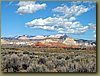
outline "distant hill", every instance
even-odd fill
[[[68,35],[64,34],[57,34],[53,35],[45,36],[43,35],[39,36],[25,35],[20,35],[13,37],[1,37],[1,39],[6,40],[36,40],[37,38],[37,40],[41,39],[39,40],[43,39],[50,38],[63,39],[64,40],[69,37]],[[92,40],[78,39],[73,39],[78,43],[82,42],[85,43],[95,43],[96,45],[96,40]]]

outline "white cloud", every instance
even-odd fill
[[[58,12],[58,14],[54,14],[53,17],[48,17],[44,19],[43,18],[35,19],[29,22],[28,22],[24,24],[30,27],[37,28],[39,28],[52,31],[57,31],[58,33],[62,33],[77,34],[81,34],[86,32],[90,27],[91,26],[86,25],[88,26],[83,26],[79,21],[75,21],[78,19],[76,19],[77,17],[75,16],[78,16],[90,10],[92,8],[88,7],[87,7],[83,5],[79,5],[75,4],[69,7],[69,6],[63,4],[63,5],[57,7],[53,9],[52,10],[52,11],[57,12]]]
[[[64,22],[62,21],[68,21],[65,19],[59,18],[55,18],[49,17],[45,19],[39,18],[41,19],[36,19],[32,21],[25,23],[25,25],[35,28],[39,28],[47,30],[56,31],[60,31],[64,29],[62,27],[64,26],[62,26]]]
[[[75,30],[73,29],[70,29],[66,30],[66,33],[70,33],[71,34],[75,33]]]
[[[67,20],[68,19],[59,18],[53,17],[55,18],[49,17],[48,18],[42,19],[43,18],[37,19],[35,19],[32,21],[25,23],[25,25],[35,28],[39,28],[47,30],[56,31],[60,33],[65,33],[78,34],[86,32],[88,30],[88,26],[83,26],[80,22],[76,21],[72,22]]]
[[[55,18],[49,17],[48,18],[42,19],[43,18],[37,19],[32,20],[34,21],[28,22],[25,24],[31,26],[38,26],[39,25],[44,26],[42,25],[53,26],[51,25],[56,26],[57,26],[61,25],[61,27],[63,23],[64,24],[66,20],[67,22],[67,19],[58,18],[54,17]]]
[[[21,1],[16,5],[20,6],[24,6],[32,4],[36,4],[35,3],[34,1]]]
[[[69,21],[75,21],[77,19],[75,17],[71,17],[70,16]]]
[[[92,36],[95,38],[96,38],[96,28],[96,24],[91,23],[87,24],[89,25],[89,28],[93,30],[93,32],[95,35]]]
[[[88,7],[81,5],[74,5],[70,7],[69,7],[65,5],[61,6],[59,6],[53,9],[54,12],[60,12],[64,14],[64,16],[68,17],[81,15],[81,14],[86,12],[90,9]]]
[[[39,10],[44,9],[45,9],[46,5],[45,3],[41,4],[37,4],[33,1],[20,1],[17,5],[20,7],[17,9],[17,13],[19,13],[21,15],[29,13],[33,13]]]
[[[81,27],[76,28],[78,27],[73,28],[69,28],[65,31],[64,32],[64,33],[75,34],[80,34],[84,33],[88,30],[88,26],[79,26]]]
[[[79,33],[77,34],[82,33],[83,33],[87,31],[88,30],[88,26],[81,26],[80,28],[76,28],[75,32],[76,30],[76,34]]]
[[[94,35],[93,36],[95,39],[96,37],[96,24],[90,23],[88,23],[89,27],[89,29],[93,30]]]
[[[96,31],[96,24],[90,23],[88,23],[90,29],[94,29],[92,30]]]

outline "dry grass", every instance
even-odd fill
[[[28,46],[26,47],[17,47],[19,46],[15,47],[14,46],[12,47],[2,47],[1,50],[2,60],[1,64],[2,64],[1,68],[3,72],[96,72],[96,50],[77,50],[69,49],[71,50],[60,48],[37,48]]]

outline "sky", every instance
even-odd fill
[[[61,1],[56,2],[52,1],[53,2],[45,1],[41,2],[31,1],[18,1],[14,2],[6,1],[2,1],[2,16],[1,25],[2,23],[1,29],[2,27],[1,34],[3,36],[9,36],[26,35],[30,35],[34,36],[39,35],[45,35],[62,34],[66,34],[71,37],[76,38],[78,38],[90,40],[96,40],[96,2],[88,1],[83,1],[85,2],[80,1],[74,2],[75,1],[71,2],[66,1],[59,2]]]

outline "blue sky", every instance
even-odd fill
[[[96,38],[96,3],[94,2],[34,2],[30,1],[26,2],[11,2],[3,1],[2,4],[2,30],[1,32],[2,36],[8,36],[25,35],[49,35],[61,33],[65,33],[69,36],[73,37],[74,38],[78,38],[95,40]]]

